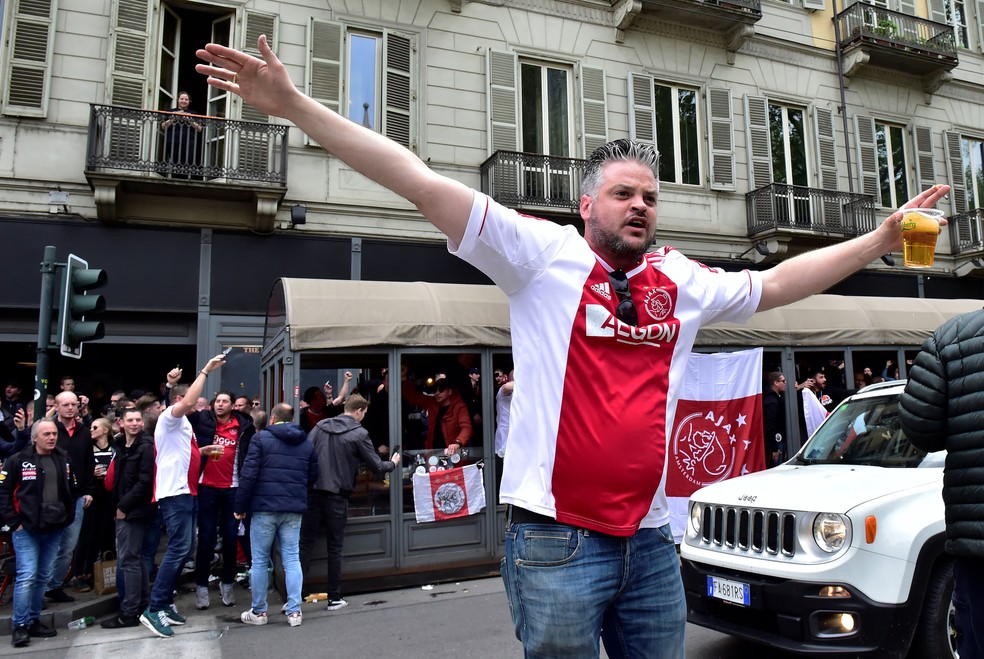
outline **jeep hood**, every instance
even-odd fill
[[[821,465],[784,465],[768,470],[734,478],[701,488],[691,496],[691,501],[753,508],[844,513],[865,502],[902,491],[933,486],[942,487],[943,467],[919,468],[892,468],[825,464]]]

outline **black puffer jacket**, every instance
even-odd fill
[[[919,448],[930,452],[946,449],[943,491],[947,537],[946,549],[952,555],[984,559],[984,310],[955,317],[943,325],[923,345],[909,373],[909,380],[899,406],[902,427],[908,439]]]

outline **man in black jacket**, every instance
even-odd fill
[[[785,377],[781,372],[776,371],[766,374],[766,386],[762,398],[765,458],[767,467],[771,468],[782,462],[783,454],[785,448],[786,424],[785,405],[783,399],[787,386]]]
[[[945,504],[946,552],[953,557],[954,586],[953,601],[956,609],[957,647],[961,659],[981,659],[984,655],[984,571],[984,310],[955,317],[945,323],[924,343],[909,373],[909,379],[899,404],[900,423],[907,438],[916,446],[928,452],[946,450],[942,496]]]
[[[116,539],[118,570],[122,577],[120,614],[101,623],[102,628],[138,627],[140,613],[148,607],[150,594],[148,567],[143,557],[144,540],[150,525],[156,522],[156,505],[152,503],[154,480],[155,454],[153,438],[145,432],[143,416],[138,409],[126,409],[121,420],[125,436],[116,443],[116,453],[107,476],[107,486],[111,486],[116,509]]]
[[[301,527],[300,556],[303,575],[307,575],[311,553],[321,522],[325,522],[328,565],[328,599],[327,610],[336,610],[348,605],[340,596],[342,549],[348,506],[348,497],[355,488],[356,478],[360,465],[365,464],[373,473],[387,473],[393,471],[400,461],[400,453],[395,453],[391,461],[383,461],[375,450],[368,433],[361,424],[367,412],[369,402],[359,394],[348,396],[341,415],[318,422],[309,435],[316,453],[319,474],[313,490],[308,494],[308,511],[304,516]]]
[[[11,530],[11,539],[17,558],[13,600],[12,629],[12,645],[19,648],[28,645],[31,637],[49,637],[57,635],[55,630],[42,624],[39,620],[45,585],[49,580],[64,529],[74,520],[76,495],[74,475],[65,452],[57,447],[58,429],[53,421],[45,419],[34,423],[31,432],[33,444],[6,460],[0,473],[0,515]]]
[[[75,598],[64,592],[63,586],[80,533],[85,509],[91,504],[95,482],[94,473],[95,462],[92,439],[88,426],[78,420],[79,398],[73,391],[67,390],[58,394],[55,399],[57,412],[55,421],[58,429],[58,447],[66,452],[68,460],[77,481],[78,494],[76,499],[74,520],[66,529],[61,538],[58,554],[50,579],[46,587],[45,598],[55,602],[72,602]]]

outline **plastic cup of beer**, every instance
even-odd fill
[[[934,256],[936,244],[940,231],[940,220],[943,216],[943,212],[936,209],[931,209],[910,208],[903,211],[903,217],[901,225],[903,241],[903,262],[906,267],[920,268],[931,267],[934,262]]]
[[[211,460],[216,461],[220,461],[225,451],[225,447],[221,445],[214,445],[210,456]]]

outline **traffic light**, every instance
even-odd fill
[[[107,283],[107,276],[104,270],[88,267],[88,262],[70,253],[65,269],[62,291],[62,299],[59,311],[59,335],[60,353],[66,357],[81,358],[82,342],[100,339],[105,336],[105,329],[101,321],[91,319],[93,315],[97,315],[105,310],[106,306],[104,297],[97,293],[91,293],[90,289],[101,287]]]

